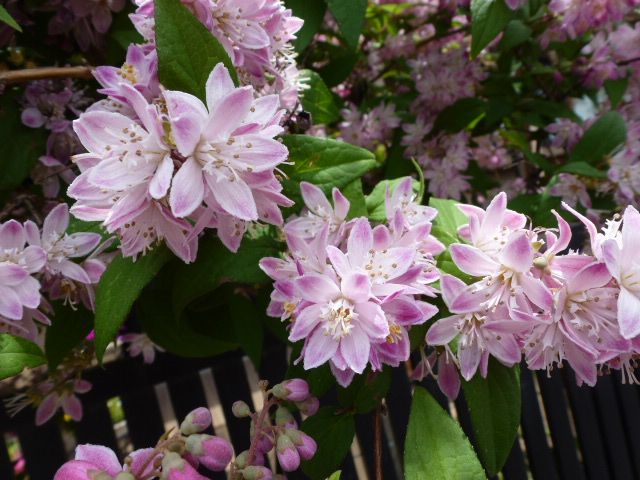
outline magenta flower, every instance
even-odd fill
[[[45,396],[38,407],[36,413],[36,425],[42,425],[51,419],[60,408],[75,421],[81,420],[83,415],[83,410],[82,405],[76,393],[82,394],[91,390],[92,386],[88,381],[80,379],[67,381],[62,387],[56,387],[51,384],[46,384],[42,386]]]
[[[154,470],[152,456],[159,456],[158,452],[151,448],[137,450],[128,455],[128,463],[123,466],[119,461],[115,452],[107,447],[96,445],[85,444],[76,446],[75,459],[64,464],[57,472],[53,480],[91,480],[100,474],[105,474],[111,477],[116,477],[125,471],[135,475],[135,478],[147,478]]]

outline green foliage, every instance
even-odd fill
[[[300,74],[308,79],[305,83],[310,87],[303,91],[301,101],[304,110],[310,113],[314,124],[332,124],[340,118],[340,112],[334,101],[333,95],[317,72],[309,70],[303,70]]]
[[[459,203],[457,201],[445,199],[431,198],[429,201],[429,206],[438,209],[438,214],[433,223],[432,234],[446,246],[460,241],[458,234],[458,228],[468,222],[467,217],[455,206]]]
[[[376,185],[370,194],[366,196],[367,215],[370,220],[378,222],[386,221],[386,212],[385,201],[387,189],[388,187],[392,193],[397,186],[404,178],[398,178],[400,179],[384,180],[376,184]],[[420,183],[414,180],[413,183],[413,189],[416,194],[418,194],[420,187]]]
[[[472,18],[471,27],[472,42],[471,49],[471,56],[475,57],[500,34],[515,16],[515,12],[508,7],[503,0],[471,0],[471,14]]]
[[[107,346],[111,342],[126,319],[134,303],[144,288],[170,259],[172,255],[166,247],[162,244],[135,261],[130,258],[118,257],[112,261],[103,275],[98,286],[96,298],[95,326],[96,340],[95,338],[96,355],[100,361]]]
[[[367,210],[365,198],[362,187],[362,182],[360,179],[356,179],[341,189],[341,191],[346,198],[350,201],[350,207],[348,217],[350,219],[360,217],[367,217]]]
[[[629,78],[620,78],[622,79],[610,80],[606,80],[604,83],[604,87],[607,94],[611,103],[611,108],[616,108],[622,100],[625,94],[628,87],[629,82]]]
[[[338,398],[341,405],[346,409],[352,410],[359,414],[365,414],[375,409],[387,394],[391,384],[391,369],[388,367],[380,372],[366,372],[361,375],[356,375],[351,384],[345,389],[339,389],[338,394]]]
[[[81,305],[78,306],[74,309],[69,306],[57,303],[54,307],[55,316],[50,327],[46,329],[45,346],[45,351],[48,363],[51,368],[56,368],[74,348],[82,342],[92,330],[94,325],[93,313],[89,311]]]
[[[32,368],[44,364],[46,360],[42,351],[36,344],[20,337],[13,336],[9,334],[0,334],[0,380],[8,378],[17,375],[22,372],[24,368]]]
[[[302,135],[287,135],[282,138],[290,153],[289,158],[295,165],[282,167],[288,178],[283,181],[285,194],[298,203],[300,202],[299,183],[305,181],[312,183],[322,189],[326,195],[330,193],[333,187],[337,187],[341,189],[378,165],[374,154],[362,148],[354,146],[344,142]]]
[[[570,158],[570,162],[583,162],[591,164],[596,164],[613,152],[625,142],[627,137],[627,130],[625,122],[621,115],[616,112],[608,112],[600,117],[584,134],[571,153]]]
[[[450,133],[455,133],[465,129],[471,125],[477,123],[480,119],[486,115],[487,107],[487,102],[478,98],[463,98],[442,110],[436,119],[434,125],[434,130],[439,131],[443,130]]]
[[[348,2],[343,0],[326,0],[329,10],[333,15],[337,22],[347,45],[354,50],[358,48],[359,40],[364,23],[367,6],[367,0],[349,0]]]
[[[507,51],[517,47],[529,40],[532,34],[532,30],[530,27],[520,20],[511,20],[505,28],[503,37],[500,43],[500,47],[502,51]]]
[[[173,310],[178,318],[187,305],[194,300],[214,290],[223,283],[233,282],[253,284],[266,282],[268,278],[260,269],[258,263],[261,258],[272,256],[278,256],[280,245],[277,241],[267,235],[257,238],[245,238],[238,253],[230,252],[219,240],[211,237],[203,238],[200,242],[197,261],[192,264],[180,264],[176,269],[173,280]]]
[[[302,463],[302,471],[313,480],[324,480],[338,468],[349,451],[355,432],[355,422],[352,414],[341,413],[333,407],[322,407],[316,414],[306,419],[301,426],[301,430],[311,436],[318,443],[318,449],[314,457],[310,460]]]
[[[491,357],[487,379],[483,378],[479,375],[474,376],[471,381],[462,383],[464,394],[469,410],[480,456],[485,467],[490,475],[495,475],[502,469],[516,438],[520,421],[521,405],[521,397],[519,373],[519,364],[512,368],[507,368]]]
[[[22,29],[13,17],[9,13],[4,6],[0,5],[0,21],[8,25],[15,30],[22,33]]]
[[[218,41],[179,0],[155,0],[155,17],[156,43],[158,52],[159,76],[162,83],[166,88],[183,91],[194,95],[204,101],[206,81],[215,65],[221,62],[226,66],[237,85],[237,75],[234,67],[226,51]]]
[[[563,173],[561,172],[571,173],[584,176],[598,178],[607,178],[607,173],[604,171],[598,169],[592,165],[588,163],[581,161],[567,163],[555,171],[558,173]]]
[[[237,294],[229,297],[229,307],[233,323],[236,339],[244,351],[252,361],[256,369],[259,369],[261,364],[264,336],[264,319],[265,315],[264,310],[259,310],[250,299],[241,296]]]
[[[327,7],[326,3],[322,0],[285,0],[285,5],[293,11],[293,15],[303,19],[305,24],[297,34],[297,38],[294,42],[294,46],[296,51],[300,52],[306,48],[311,42],[314,36],[321,27]]]
[[[474,480],[486,479],[483,469],[469,441],[460,427],[425,389],[416,386],[414,394],[405,445],[405,452],[404,459],[406,480],[423,480],[427,471],[430,480],[450,480],[457,479]]]

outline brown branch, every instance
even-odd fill
[[[380,403],[376,409],[374,427],[375,433],[374,454],[375,462],[375,480],[383,480],[382,471],[382,433],[381,424],[382,406]]]
[[[94,67],[88,66],[77,66],[75,67],[46,67],[15,70],[9,70],[0,72],[0,83],[9,84],[23,83],[35,80],[54,78],[69,78],[92,79],[92,72]]]

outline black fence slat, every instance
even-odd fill
[[[593,389],[593,394],[598,411],[601,429],[604,435],[605,450],[608,455],[610,468],[614,478],[619,479],[633,478],[633,469],[631,462],[622,420],[613,382],[615,380],[610,376],[606,375],[599,378],[597,384]]]
[[[408,425],[411,401],[411,386],[405,368],[394,368],[391,374],[391,385],[386,398],[386,404],[391,425],[393,426],[393,431],[394,437],[391,441],[396,445],[399,452],[404,452],[404,442]]]
[[[168,386],[171,396],[171,400],[178,423],[182,422],[189,412],[197,408],[202,407],[207,407],[207,402],[198,371],[196,372],[172,379]]]
[[[616,374],[614,382],[617,392],[623,420],[624,430],[629,447],[634,469],[634,478],[640,478],[640,442],[637,440],[640,439],[640,398],[638,394],[638,385],[622,384],[620,377]]]
[[[573,372],[568,368],[563,368],[563,380],[568,393],[577,433],[578,441],[581,449],[584,466],[588,478],[594,480],[605,480],[611,478],[609,468],[606,460],[602,434],[598,424],[596,407],[593,401],[591,388],[586,386],[578,387]]]
[[[117,452],[118,452],[117,442],[113,426],[113,421],[105,402],[95,403],[89,403],[87,399],[83,399],[84,413],[82,420],[75,424],[75,435],[78,444],[90,444],[103,445]]]
[[[526,447],[529,464],[534,478],[547,480],[558,479],[558,474],[553,455],[548,445],[547,438],[531,371],[524,367],[521,371],[522,403],[522,418],[521,424]]]
[[[364,459],[370,478],[374,478],[375,468],[375,458],[374,454],[375,450],[375,412],[355,416],[356,426],[356,434],[360,447],[363,459]],[[382,425],[381,426],[382,458],[382,478],[392,480],[396,479],[395,470]]]
[[[31,480],[51,480],[60,466],[67,461],[67,456],[59,427],[60,416],[58,415],[44,425],[37,427],[33,421],[32,412],[26,409],[17,418],[18,424],[16,430],[27,466],[27,470]]]
[[[570,412],[564,394],[564,385],[561,376],[557,373],[550,376],[544,371],[538,372],[537,377],[546,412],[547,421],[553,441],[555,458],[561,478],[571,478],[577,480],[585,479],[585,475],[577,454],[577,446],[569,420]]]
[[[9,452],[8,452],[4,434],[11,431],[10,424],[10,420],[1,404],[0,405],[0,478],[13,479],[14,468],[9,457]]]
[[[121,395],[122,407],[124,411],[129,435],[135,449],[146,448],[156,445],[158,440],[164,432],[164,426],[156,395],[152,386],[144,386],[135,390]]]
[[[523,454],[520,445],[519,439],[517,438],[502,469],[502,473],[504,477],[504,480],[528,480],[527,469],[525,463]]]

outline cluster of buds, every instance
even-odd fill
[[[254,413],[245,402],[239,401],[235,402],[232,408],[233,414],[239,418],[251,417],[251,442],[249,450],[241,452],[231,466],[232,480],[270,480],[277,477],[266,465],[265,456],[275,448],[277,460],[283,472],[291,472],[297,470],[302,460],[309,460],[315,455],[317,448],[316,442],[308,435],[298,429],[298,424],[288,406],[295,405],[304,416],[310,416],[316,413],[319,407],[318,399],[310,394],[307,382],[301,379],[290,379],[276,385],[267,391],[266,382],[262,382],[264,401],[262,410]]]
[[[158,478],[162,480],[204,480],[208,478],[197,471],[201,465],[212,472],[224,471],[233,458],[233,448],[226,439],[203,433],[211,426],[212,421],[210,411],[202,406],[189,413],[176,433],[168,432],[161,437],[155,448],[147,448],[134,451],[125,458],[124,464],[120,463],[115,452],[105,446],[89,445],[81,445],[76,448],[75,459],[64,464],[55,475],[54,480],[149,480]]]

